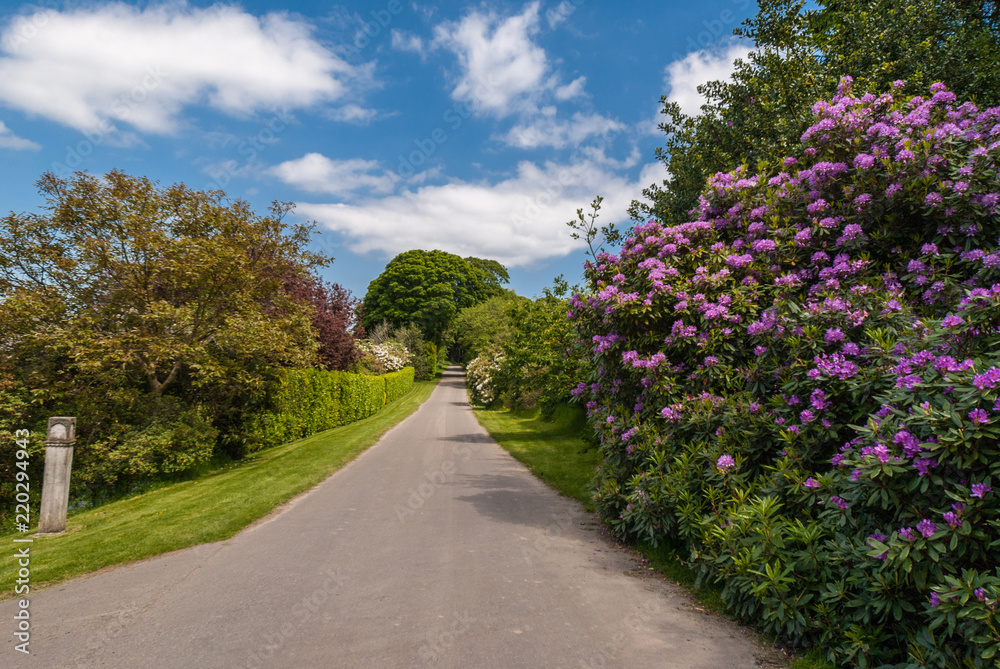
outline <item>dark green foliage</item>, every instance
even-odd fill
[[[415,324],[421,331],[425,339],[440,345],[445,331],[450,327],[459,310],[482,301],[503,290],[498,285],[507,281],[505,268],[494,261],[476,259],[472,262],[455,255],[437,250],[432,251],[414,250],[398,254],[370,285],[360,307],[362,323],[369,330],[384,320],[394,327]]]
[[[457,345],[453,349],[458,360],[467,363],[489,349],[498,347],[514,333],[515,326],[511,318],[512,306],[528,301],[509,291],[507,294],[494,296],[481,303],[463,309],[459,312],[454,325],[454,334]]]
[[[885,91],[897,80],[907,81],[906,93],[924,93],[933,82],[942,81],[962,99],[972,99],[981,107],[1000,104],[1000,25],[997,2],[988,0],[821,0],[810,10],[802,0],[760,0],[758,14],[735,32],[747,38],[747,48],[757,47],[727,81],[710,82],[703,89],[708,101],[698,117],[688,117],[663,97],[665,145],[656,152],[673,178],[666,185],[654,184],[643,193],[651,202],[634,202],[629,212],[637,221],[652,217],[665,222],[686,222],[709,176],[742,164],[755,171],[759,162],[788,154],[810,122],[813,101],[831,98],[842,75],[853,76],[857,93]]]
[[[409,353],[407,365],[413,368],[415,380],[425,380],[431,378],[436,371],[436,348],[433,343],[426,342],[419,328],[412,324],[398,329],[392,334],[395,341],[404,345]],[[428,356],[428,345],[435,348],[432,356]]]
[[[508,307],[510,323],[517,324],[500,346],[499,369],[493,376],[494,398],[505,406],[518,410],[539,407],[543,418],[548,418],[556,408],[569,402],[570,394],[586,363],[575,346],[576,332],[571,322],[566,317],[570,302],[561,294],[547,290],[542,298],[514,303]]]
[[[222,192],[200,192],[179,184],[162,187],[150,180],[113,171],[99,178],[82,172],[65,179],[47,173],[37,183],[46,203],[39,213],[7,215],[0,226],[0,320],[6,329],[0,347],[0,364],[29,401],[24,427],[40,431],[49,415],[70,415],[78,418],[72,495],[107,497],[113,489],[127,492],[141,479],[173,475],[206,462],[215,448],[237,458],[247,450],[241,436],[245,412],[256,408],[275,367],[315,365],[318,345],[311,302],[288,295],[286,280],[288,276],[308,276],[313,268],[327,264],[327,259],[308,251],[310,227],[282,222],[291,206],[275,203],[267,215],[257,215],[245,202],[227,200]]]

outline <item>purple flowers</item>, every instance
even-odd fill
[[[660,413],[667,421],[675,423],[680,421],[681,416],[680,412],[669,406],[663,408]]]
[[[843,331],[839,328],[831,328],[826,331],[824,336],[824,340],[827,344],[831,344],[843,341],[844,337]]]
[[[854,158],[854,167],[860,170],[866,170],[872,167],[875,162],[875,158],[869,154],[861,153]]]
[[[991,366],[987,371],[979,375],[975,375],[973,381],[973,385],[980,390],[984,390],[994,388],[1000,380],[1000,369]]]
[[[970,491],[970,497],[980,498],[981,500],[984,496],[992,491],[992,487],[984,483],[978,483],[972,485]]]
[[[815,368],[807,372],[807,376],[812,379],[818,379],[825,375],[834,378],[845,380],[855,376],[860,370],[858,366],[840,354],[825,355],[825,354],[814,358]]]
[[[955,541],[961,550],[943,550],[938,561],[951,574],[991,549],[981,535],[997,518],[990,465],[999,456],[991,432],[1000,422],[1000,355],[992,347],[1000,301],[1000,243],[996,238],[1000,183],[994,164],[1000,144],[1000,110],[970,110],[944,100],[894,101],[893,94],[845,97],[817,105],[817,116],[806,144],[795,149],[800,160],[755,177],[748,167],[712,176],[686,223],[636,225],[617,257],[601,255],[587,271],[588,293],[570,304],[585,347],[580,372],[601,380],[602,392],[582,395],[602,444],[602,485],[627,495],[648,484],[687,488],[718,527],[742,501],[711,505],[708,490],[724,481],[730,493],[756,492],[748,472],[786,472],[772,480],[786,506],[777,512],[783,520],[804,511],[830,536],[842,532],[841,546],[863,546],[864,532],[881,527],[892,539],[873,533],[867,553],[887,563],[847,563],[853,556],[834,555],[830,567],[841,578],[851,569],[865,588],[880,574],[896,577],[904,566],[897,552]],[[621,519],[623,532],[667,534],[676,529],[632,498],[633,508]],[[905,600],[950,608],[943,581],[935,579],[917,589],[911,580],[900,581]],[[701,452],[703,470],[662,465]],[[947,495],[963,495],[968,511],[948,507]],[[676,517],[676,497],[661,502]]]
[[[837,508],[841,510],[845,510],[849,508],[849,504],[845,500],[840,497],[836,496],[831,496],[828,501]]]
[[[725,261],[727,265],[733,268],[740,268],[750,264],[753,260],[753,256],[748,254],[743,254],[741,255],[731,255],[727,257]]]
[[[751,247],[754,252],[760,253],[773,252],[776,248],[776,244],[773,240],[767,239],[761,239],[753,242]]]
[[[989,415],[985,410],[979,408],[969,411],[968,416],[969,420],[975,425],[985,424],[989,422]]]
[[[852,241],[865,238],[861,226],[855,223],[852,223],[845,226],[841,235],[836,242],[837,247]]]

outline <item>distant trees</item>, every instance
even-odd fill
[[[475,258],[464,258],[442,251],[413,250],[399,254],[389,262],[385,269],[370,285],[361,305],[361,317],[364,328],[371,328],[384,320],[394,327],[404,326],[412,323],[420,329],[425,339],[440,347],[446,330],[451,326],[459,310],[478,303],[503,292],[501,284],[510,281],[506,270],[499,262]]]

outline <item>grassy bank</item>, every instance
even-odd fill
[[[516,413],[505,410],[490,410],[478,409],[474,412],[478,420],[497,442],[514,457],[525,465],[539,478],[563,494],[581,501],[592,511],[590,481],[598,461],[597,451],[593,448],[588,449],[579,436],[582,425],[578,416],[568,408],[557,410],[552,421],[541,420],[538,411]]]
[[[109,566],[120,564],[203,543],[226,539],[288,500],[316,485],[379,440],[385,432],[415,411],[428,398],[438,380],[416,382],[408,393],[367,419],[260,452],[237,464],[182,482],[70,516],[65,534],[49,537],[35,537],[31,547],[31,585],[33,589]],[[3,599],[12,597],[17,568],[13,549],[0,554],[0,591]],[[10,545],[13,534],[2,538]]]
[[[579,437],[582,425],[578,416],[568,409],[555,412],[554,421],[541,420],[537,411],[520,413],[503,410],[475,409],[476,418],[498,443],[514,457],[527,466],[534,474],[564,495],[577,499],[593,510],[591,495],[591,479],[598,462],[596,449],[587,449],[585,442]],[[696,573],[683,564],[670,546],[635,546],[647,559],[652,567],[666,577],[690,588],[694,596],[707,608],[725,614],[725,606],[718,587],[708,584],[695,588]],[[791,669],[833,669],[822,658],[820,653],[814,651],[792,662]]]

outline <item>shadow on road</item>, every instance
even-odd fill
[[[539,509],[550,505],[551,491],[540,489],[522,476],[506,474],[490,474],[486,475],[458,475],[456,481],[482,491],[458,497],[454,499],[472,504],[478,513],[503,522],[534,527],[539,527]]]
[[[489,444],[494,442],[488,434],[474,433],[468,433],[466,434],[454,435],[440,438],[441,441],[464,443]]]

